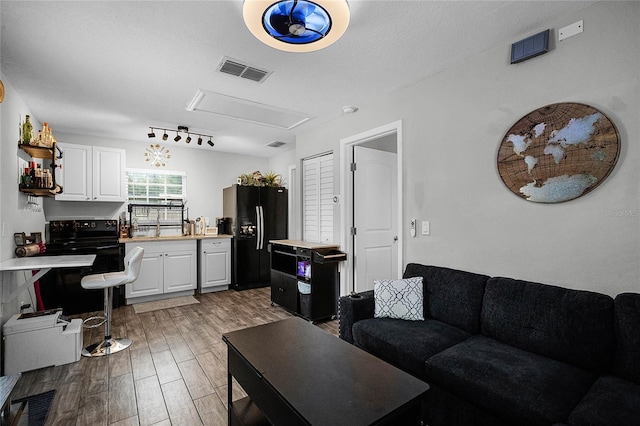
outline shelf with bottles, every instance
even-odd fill
[[[49,167],[45,168],[40,164],[33,161],[27,162],[26,167],[21,168],[20,173],[19,191],[37,196],[54,196],[62,192],[62,187],[56,183],[55,179],[56,159],[62,158],[62,153],[54,141],[51,147],[41,146],[36,146],[25,144],[19,144],[18,147],[29,155],[33,159],[40,159],[50,161]]]

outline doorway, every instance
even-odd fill
[[[402,121],[397,121],[341,140],[341,191],[342,195],[340,244],[343,250],[350,254],[342,266],[341,277],[341,295],[373,289],[373,279],[395,279],[401,277],[403,264],[402,211]]]

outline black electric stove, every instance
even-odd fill
[[[92,267],[54,269],[40,278],[39,289],[40,295],[45,309],[56,308],[63,308],[63,312],[68,315],[104,310],[104,295],[102,291],[83,289],[80,284],[81,278],[86,275],[99,273],[120,271],[124,269],[124,244],[119,243],[119,227],[118,220],[83,220],[72,220],[50,221],[46,228],[46,250],[44,255],[96,254],[96,258]],[[118,307],[124,300],[124,288],[116,288],[114,290],[114,307]]]

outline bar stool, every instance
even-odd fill
[[[130,346],[132,342],[128,339],[124,338],[112,338],[111,333],[111,322],[113,298],[113,286],[122,285],[134,282],[137,278],[139,273],[144,252],[143,247],[136,247],[127,254],[124,259],[124,263],[125,267],[124,271],[99,274],[87,275],[81,279],[81,286],[86,289],[104,289],[104,317],[93,317],[89,318],[84,322],[102,318],[103,322],[88,327],[93,328],[105,324],[105,331],[104,340],[98,343],[92,344],[83,349],[81,354],[86,357],[92,357],[103,356],[118,352]]]

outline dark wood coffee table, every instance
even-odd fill
[[[228,347],[228,394],[229,424],[272,424],[276,426],[307,425],[353,426],[357,425],[420,424],[423,398],[429,386],[424,382],[299,318],[295,317],[226,334],[222,337]],[[248,396],[238,401],[232,402],[232,378],[236,379]]]

